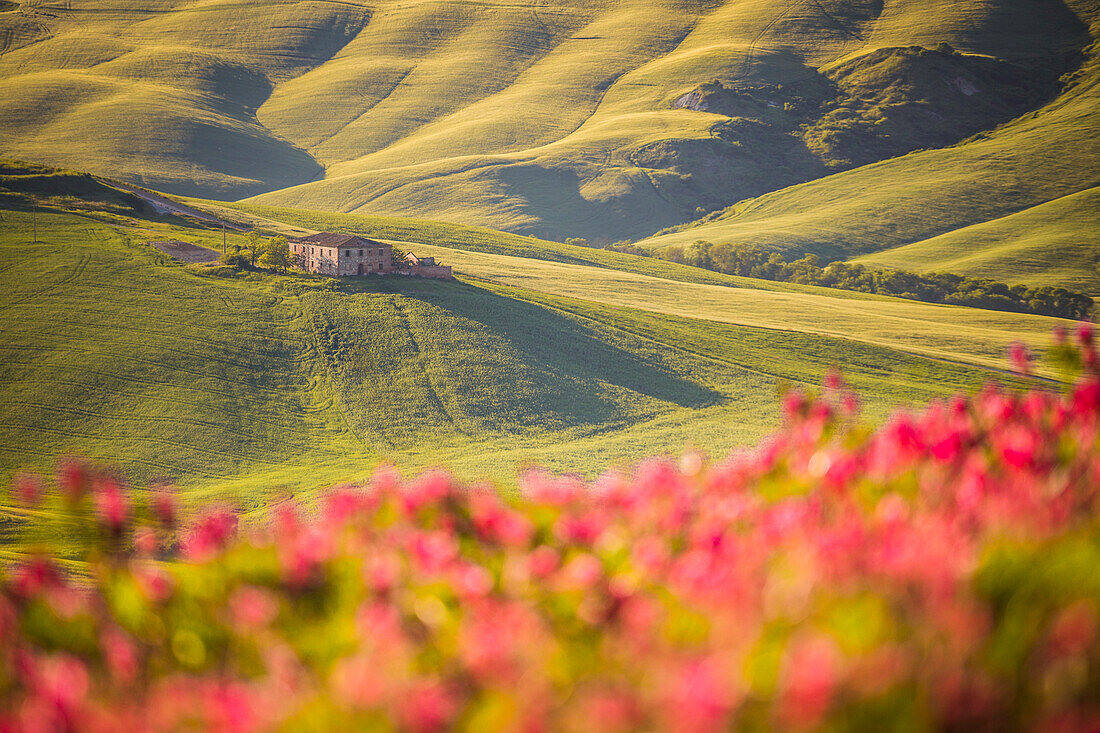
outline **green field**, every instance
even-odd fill
[[[693,443],[721,455],[775,427],[780,384],[815,385],[830,365],[841,366],[864,396],[871,418],[1003,375],[1005,349],[1017,339],[1043,347],[1056,319],[948,306],[725,275],[649,257],[550,241],[581,235],[597,246],[630,238],[655,254],[700,240],[753,244],[924,272],[942,271],[1100,293],[1100,114],[1100,4],[1094,0],[625,0],[470,1],[168,0],[153,5],[112,0],[41,0],[0,10],[0,152],[43,165],[0,163],[0,347],[6,376],[0,383],[0,473],[72,450],[121,465],[140,481],[166,474],[200,495],[248,495],[253,502],[363,475],[384,459],[411,471],[434,464],[507,482],[528,461],[584,474]],[[388,240],[454,266],[458,282],[358,281],[184,267],[144,243],[174,238],[220,248],[222,231],[181,218],[161,216],[111,184],[111,178],[186,197],[187,203],[266,234],[340,230]],[[31,239],[29,195],[38,205],[39,243]]]
[[[872,266],[892,267],[914,271],[950,271],[1016,283],[1067,287],[1094,295],[1100,294],[1100,188],[1094,187],[1001,218],[964,228],[933,238],[860,257],[856,261]]]
[[[454,283],[397,279],[340,281],[307,275],[229,274],[180,265],[143,242],[170,237],[218,247],[222,232],[171,219],[45,209],[38,213],[39,244],[30,243],[30,211],[3,211],[0,329],[5,378],[0,386],[0,454],[5,475],[22,466],[47,467],[60,453],[75,452],[120,465],[139,481],[166,475],[197,496],[245,496],[250,504],[367,474],[382,459],[410,471],[437,464],[506,483],[528,462],[589,475],[618,464],[696,444],[719,456],[777,426],[779,384],[814,386],[830,366],[841,365],[875,419],[894,406],[972,388],[990,376],[1004,328],[1016,328],[1042,345],[1049,319],[928,306],[958,333],[940,349],[964,364],[907,352],[904,333],[894,340],[826,333],[809,321],[826,302],[855,319],[862,310],[868,329],[891,307],[928,307],[897,301],[690,283],[599,267],[423,246],[453,263],[464,276]],[[747,298],[781,297],[770,328],[755,327],[756,316],[729,317]],[[950,320],[954,312],[981,316],[967,331]],[[800,310],[806,323],[783,322],[778,312]]]

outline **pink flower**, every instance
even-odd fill
[[[183,553],[190,560],[194,562],[203,562],[211,559],[222,550],[236,529],[237,523],[237,517],[225,509],[214,509],[199,518],[192,527],[188,535],[182,544]]]
[[[353,487],[335,489],[325,497],[325,515],[327,523],[333,526],[342,525],[350,521],[359,511],[370,508],[372,503],[366,493]]]
[[[455,696],[443,683],[432,680],[420,680],[413,683],[402,696],[399,705],[398,716],[402,726],[415,733],[426,733],[443,730],[448,726],[458,711],[459,704]]]
[[[68,499],[74,501],[82,496],[87,490],[89,479],[89,473],[86,466],[81,460],[74,458],[64,458],[58,462],[55,473],[57,485],[63,495]]]
[[[572,558],[561,571],[561,576],[567,587],[574,588],[587,588],[596,583],[603,576],[603,566],[596,557],[588,553],[580,553]]]
[[[158,546],[158,541],[155,532],[147,527],[139,527],[134,534],[134,546],[138,553],[143,555],[150,556],[156,553]]]
[[[1071,393],[1073,413],[1078,419],[1095,415],[1100,409],[1100,383],[1093,378],[1076,386]]]
[[[669,682],[665,694],[667,699],[664,726],[667,730],[684,731],[688,733],[704,733],[728,729],[728,716],[735,703],[733,692],[719,674],[720,665],[710,659],[696,659],[679,666]]]
[[[12,479],[11,493],[19,503],[32,506],[37,505],[42,499],[45,493],[45,483],[40,475],[29,472],[18,472]]]
[[[1081,600],[1060,611],[1055,617],[1051,624],[1047,639],[1047,651],[1051,656],[1060,657],[1086,653],[1096,642],[1100,620],[1096,605],[1088,600]]]
[[[395,587],[400,577],[401,571],[401,564],[399,559],[394,555],[386,553],[375,553],[364,560],[363,574],[364,580],[370,590],[377,594],[385,594]]]
[[[89,675],[86,665],[75,657],[65,654],[59,654],[38,659],[33,674],[33,686],[38,695],[60,713],[71,720],[84,700],[89,690]]]
[[[107,666],[113,678],[118,682],[124,685],[132,683],[136,677],[139,670],[139,663],[138,654],[133,642],[125,632],[115,628],[109,628],[101,634],[100,643]]]
[[[471,518],[481,537],[488,541],[495,542],[508,547],[519,547],[527,545],[534,532],[534,526],[526,516],[505,506],[496,495],[485,492],[471,495],[469,499]]]
[[[576,719],[573,729],[589,731],[593,733],[614,733],[638,730],[642,723],[642,714],[637,700],[627,691],[610,689],[594,691],[586,694],[579,694],[576,704]],[[677,730],[685,730],[677,726]]]
[[[1091,323],[1087,322],[1080,322],[1077,327],[1076,337],[1079,343],[1082,347],[1090,347],[1093,342],[1093,327]]]
[[[119,531],[128,519],[130,506],[129,497],[118,481],[109,477],[103,477],[95,481],[93,488],[95,505],[98,517],[105,526],[114,531]]]
[[[161,486],[153,492],[150,501],[150,507],[155,518],[164,526],[168,528],[174,528],[178,515],[177,501],[173,490],[167,486]]]
[[[783,395],[782,404],[782,409],[784,417],[790,421],[802,415],[809,405],[809,401],[803,392],[796,390],[790,390]]]
[[[161,567],[155,563],[147,561],[132,561],[131,566],[131,572],[138,587],[144,596],[153,603],[161,603],[170,597],[174,589],[174,579]]]
[[[800,728],[809,728],[818,725],[830,707],[839,681],[841,658],[834,642],[825,637],[817,635],[797,639],[790,644],[784,664],[778,700],[778,715],[785,725]]]
[[[445,531],[434,531],[432,532],[417,532],[412,536],[410,549],[412,557],[421,571],[427,573],[437,573],[443,570],[459,553],[459,549],[453,537]]]
[[[27,560],[16,568],[11,585],[12,589],[19,597],[33,597],[44,591],[61,585],[62,577],[58,567],[50,557],[36,556]]]
[[[228,605],[234,626],[243,631],[254,631],[267,626],[276,618],[279,609],[278,600],[272,592],[264,588],[253,586],[245,585],[237,588],[228,599]]]
[[[533,470],[525,473],[520,480],[520,488],[522,495],[533,503],[550,506],[563,507],[577,501],[583,494],[583,487],[576,481],[567,477],[555,477],[542,470]]]
[[[413,515],[423,507],[433,505],[438,503],[451,494],[452,486],[450,477],[442,471],[433,471],[424,474],[412,483],[405,486],[401,494],[401,499],[404,510],[409,515]]]
[[[492,574],[481,565],[470,563],[457,568],[454,577],[453,585],[460,594],[465,597],[478,597],[486,595],[491,592],[495,584]]]
[[[1016,372],[1025,375],[1031,374],[1032,370],[1032,356],[1024,343],[1014,342],[1009,346],[1008,352],[1009,360]]]
[[[604,530],[605,520],[597,511],[589,511],[582,514],[563,514],[559,519],[554,528],[555,536],[562,542],[567,544],[592,545],[600,536]]]
[[[558,567],[559,559],[558,552],[549,546],[541,545],[530,553],[528,557],[529,568],[532,574],[538,578],[544,578],[551,574]]]

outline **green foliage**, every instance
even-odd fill
[[[869,269],[860,264],[833,262],[821,268],[819,256],[811,254],[792,262],[785,261],[778,253],[766,251],[755,245],[714,244],[700,239],[686,251],[676,252],[685,264],[736,275],[888,295],[923,301],[1052,316],[1076,320],[1089,319],[1094,305],[1091,297],[1062,288],[1011,286],[998,282],[945,273],[921,275],[911,272]]]
[[[284,272],[292,265],[289,244],[286,237],[280,235],[269,238],[263,245],[259,263],[263,267]]]
[[[401,248],[393,245],[391,245],[391,267],[398,269],[406,267],[408,263],[406,259],[408,252]]]
[[[246,236],[247,245],[245,251],[250,266],[254,268],[264,250],[264,243],[261,234],[254,230],[249,232]]]

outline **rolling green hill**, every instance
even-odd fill
[[[1092,46],[1081,69],[1067,79],[1065,92],[1041,109],[952,147],[921,151],[791,187],[748,200],[691,225],[642,241],[641,245],[655,251],[700,240],[751,243],[778,250],[814,251],[836,259],[881,252],[866,261],[887,265],[991,276],[1015,283],[1078,286],[1091,291],[1095,289],[1096,205],[1090,190],[1100,182],[1100,48]],[[1094,7],[1084,14],[1097,29],[1100,16]],[[1055,225],[1058,210],[1067,215]]]
[[[39,243],[31,243],[26,205],[0,211],[0,363],[0,475],[25,467],[47,467],[60,453],[75,452],[121,465],[138,481],[170,476],[195,496],[240,496],[253,505],[332,481],[364,476],[382,459],[409,470],[437,464],[507,482],[527,461],[588,475],[614,464],[696,443],[720,453],[759,437],[777,424],[777,388],[784,383],[813,387],[833,364],[842,367],[875,418],[894,406],[970,388],[991,376],[1011,331],[1042,345],[1051,319],[929,306],[794,286],[757,291],[751,278],[725,285],[677,280],[602,264],[552,261],[574,250],[606,258],[607,253],[498,234],[498,251],[523,245],[546,260],[496,253],[488,231],[464,230],[485,252],[416,244],[451,261],[463,276],[454,283],[391,278],[341,281],[307,275],[250,274],[178,264],[144,242],[173,238],[217,248],[223,233],[195,222],[134,210],[71,209],[43,196],[38,214]],[[441,230],[462,234],[462,227],[405,222],[412,239]],[[701,271],[626,255],[616,257],[694,274]],[[955,333],[933,344],[929,339],[936,319]],[[345,219],[344,229],[355,229],[362,217],[318,214]],[[923,318],[929,334],[910,333]]]
[[[0,15],[0,148],[8,155],[77,167],[173,192],[229,199],[260,193],[259,203],[449,220],[560,239],[570,235],[612,239],[643,236],[738,201],[926,147],[942,146],[1024,115],[1025,128],[1030,110],[1095,105],[1057,79],[1079,64],[1097,6],[1094,0],[812,0],[537,0],[532,3],[407,1],[321,2],[317,0],[168,0],[152,7],[115,0],[38,1]],[[1039,130],[1025,139],[1021,159],[1051,139],[1081,151],[1087,169],[1095,129],[1078,111],[1032,119]],[[1019,188],[1017,208],[1081,190],[1077,178],[1046,185],[1058,172],[1046,169],[1007,186]],[[935,234],[1009,212],[995,196],[969,220],[941,208]],[[922,163],[914,174],[916,188],[937,189],[952,177]],[[802,241],[840,248],[836,237],[798,231]],[[1004,181],[1012,174],[990,161],[990,176]],[[974,155],[994,158],[997,152],[976,145]],[[798,201],[796,208],[812,218],[811,202]]]
[[[919,271],[950,271],[1027,284],[1061,286],[1095,294],[1100,293],[1100,188],[1094,187],[1007,216],[960,229],[940,236],[857,258],[863,264]]]

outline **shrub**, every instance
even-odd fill
[[[60,465],[51,489],[43,477],[22,473],[11,488],[26,510],[60,525],[81,548],[83,578],[71,577],[47,546],[12,569],[0,593],[0,729],[393,729],[554,730],[899,729],[1096,729],[1100,686],[1100,505],[1100,374],[1091,331],[1085,326],[1073,343],[1061,337],[1054,351],[1080,377],[1069,392],[1009,392],[995,386],[894,416],[875,432],[856,421],[857,400],[837,375],[829,375],[820,395],[790,393],[784,398],[785,428],[759,446],[710,467],[699,455],[644,462],[629,474],[611,473],[591,483],[530,472],[514,499],[436,472],[405,482],[383,467],[367,485],[334,488],[314,507],[282,505],[265,525],[243,527],[227,509],[209,509],[185,523],[169,491],[128,492],[118,479],[73,461]],[[1018,370],[1030,369],[1029,353],[1019,346],[1010,354]],[[45,537],[57,536],[44,520],[30,525]]]

